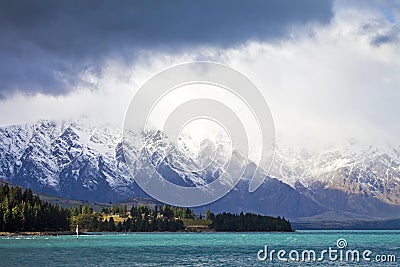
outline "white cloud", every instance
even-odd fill
[[[244,47],[226,52],[226,62],[249,75],[263,91],[269,101],[275,120],[278,133],[278,143],[299,144],[335,145],[352,140],[377,145],[387,142],[397,145],[397,139],[400,133],[399,121],[400,107],[398,103],[400,96],[400,44],[393,42],[375,46],[372,42],[376,35],[397,26],[385,19],[379,10],[365,12],[337,7],[337,14],[329,27],[322,27],[313,25],[305,29],[297,29],[292,39],[278,44],[251,43]],[[374,27],[370,29],[365,26],[373,23]]]
[[[400,112],[400,43],[395,41],[399,34],[398,25],[376,6],[366,6],[362,8],[339,1],[335,7],[335,16],[329,26],[310,24],[305,27],[294,29],[291,38],[272,43],[250,42],[228,50],[220,50],[210,47],[197,48],[193,51],[178,51],[174,54],[150,51],[142,52],[142,57],[132,65],[112,59],[105,64],[99,76],[89,72],[83,74],[96,90],[82,88],[66,96],[54,97],[40,95],[30,96],[18,95],[3,101],[0,106],[0,124],[4,125],[34,121],[40,118],[60,119],[65,118],[75,118],[83,115],[122,126],[124,114],[129,102],[135,91],[144,81],[163,69],[171,65],[198,59],[204,59],[223,62],[234,67],[248,76],[256,83],[265,95],[273,113],[279,139],[277,144],[288,145],[320,145],[325,146],[347,142],[351,139],[364,143],[376,145],[387,142],[397,145],[400,132],[399,116]],[[376,38],[390,34],[394,38],[381,43],[374,42]],[[393,10],[394,19],[398,19],[398,11]]]

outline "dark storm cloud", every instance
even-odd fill
[[[99,72],[102,60],[110,57],[131,60],[137,49],[159,49],[173,51],[205,44],[221,47],[230,47],[252,39],[261,40],[285,37],[287,27],[294,24],[301,24],[312,21],[327,23],[332,16],[332,1],[309,0],[305,1],[288,0],[280,1],[183,1],[0,1],[0,99],[19,91],[33,94],[38,92],[55,95],[66,93],[72,87],[81,81],[78,74],[88,68]]]

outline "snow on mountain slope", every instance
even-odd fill
[[[85,124],[65,122],[59,123],[48,121],[42,121],[37,124],[5,127],[0,129],[0,177],[20,184],[51,193],[57,192],[68,197],[84,197],[86,191],[106,191],[110,187],[121,193],[127,192],[133,181],[127,174],[127,169],[122,166],[118,168],[115,149],[122,137],[122,133],[109,127],[103,127],[99,128]],[[107,193],[105,197],[115,198],[114,194]]]
[[[386,147],[382,148],[372,147],[364,147],[355,144],[351,144],[341,150],[333,150],[317,154],[312,154],[303,149],[296,150],[292,149],[282,150],[277,151],[273,167],[270,174],[295,188],[299,183],[312,190],[315,183],[321,183],[327,188],[338,189],[348,193],[364,194],[374,197],[392,205],[400,205],[400,151],[399,147]]]
[[[111,199],[145,195],[135,183],[133,178],[126,165],[122,141],[122,130],[113,128],[108,125],[99,126],[84,122],[65,122],[58,123],[45,120],[33,125],[23,125],[0,128],[0,178],[37,189],[60,194],[67,197],[82,198],[89,197],[92,192],[102,192],[105,198]],[[205,141],[199,152],[203,154],[202,158],[191,159],[178,150],[161,131],[145,133],[135,133],[133,142],[128,143],[136,155],[134,165],[138,170],[150,163],[167,179],[179,185],[188,186],[202,185],[218,178],[223,169],[220,161],[211,162],[205,166],[198,166],[208,153],[214,153],[218,155],[220,147]]]
[[[122,130],[106,125],[93,125],[87,122],[65,122],[42,121],[31,125],[19,125],[0,128],[0,178],[22,186],[29,187],[37,191],[79,200],[103,201],[120,200],[132,197],[148,197],[135,183],[133,175],[153,167],[166,179],[181,186],[194,186],[206,184],[218,178],[226,169],[226,156],[231,153],[234,166],[245,166],[246,162],[242,155],[227,144],[225,139],[207,140],[192,144],[189,136],[182,136],[178,143],[179,149],[161,131],[132,134],[129,144],[133,149],[124,151],[122,143]],[[284,215],[292,218],[306,216],[310,216],[332,211],[352,213],[364,216],[400,216],[400,191],[400,148],[388,148],[382,149],[350,145],[347,149],[339,150],[332,150],[321,153],[311,153],[303,149],[277,149],[275,160],[269,176],[277,178],[267,178],[262,186],[254,193],[248,193],[249,174],[256,168],[253,163],[249,164],[243,178],[235,188],[222,199],[209,205],[209,207],[232,212],[249,211],[267,214]],[[227,175],[227,182],[241,174],[238,167]],[[126,162],[127,153],[133,153],[128,157],[133,160],[133,173],[128,170]]]

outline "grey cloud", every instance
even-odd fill
[[[87,68],[100,72],[102,60],[111,57],[116,57],[131,61],[137,50],[142,48],[172,51],[203,45],[211,45],[223,48],[233,46],[249,40],[271,40],[284,37],[288,26],[313,21],[328,23],[332,16],[332,2],[316,0],[252,1],[187,1],[82,1],[0,1],[0,98],[4,98],[19,91],[30,94],[41,93],[54,95],[65,94],[75,85],[82,82],[78,74]]]
[[[371,44],[375,46],[379,46],[385,44],[389,44],[393,43],[398,42],[399,39],[398,34],[399,36],[399,32],[391,32],[387,34],[383,34],[375,36],[371,39]]]

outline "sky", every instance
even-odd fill
[[[199,60],[206,60],[223,63],[243,73],[253,81],[263,93],[270,107],[274,119],[278,145],[323,146],[339,145],[352,141],[373,145],[388,144],[399,146],[400,126],[399,120],[400,108],[400,1],[287,1],[203,1],[195,3],[188,1],[120,1],[116,4],[110,1],[0,1],[0,126],[34,122],[40,119],[71,120],[82,118],[107,123],[121,127],[130,101],[142,84],[155,74],[173,65]]]

